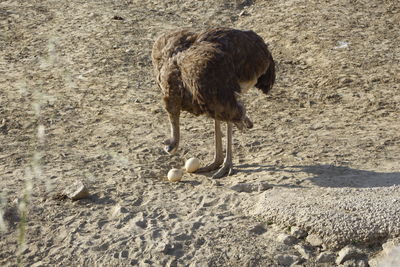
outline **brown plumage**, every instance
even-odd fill
[[[169,153],[175,152],[179,144],[179,118],[181,110],[197,115],[205,114],[215,120],[215,152],[214,162],[200,169],[199,171],[209,171],[222,167],[213,177],[217,178],[232,173],[232,122],[240,129],[245,128],[251,128],[253,124],[247,116],[243,104],[238,100],[238,96],[251,87],[255,86],[265,93],[269,92],[275,82],[275,66],[272,56],[262,38],[252,31],[246,31],[224,28],[217,28],[198,33],[187,30],[175,31],[161,35],[156,41],[153,47],[152,58],[157,82],[163,91],[165,105],[171,124],[172,137],[164,142],[166,146],[165,150]],[[225,160],[223,160],[220,121],[227,121],[227,143]]]

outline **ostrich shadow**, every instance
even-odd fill
[[[291,166],[279,166],[251,164],[238,165],[239,172],[251,173],[264,172],[279,172],[288,174],[307,173],[311,177],[305,178],[314,184],[321,187],[342,188],[346,187],[357,188],[366,188],[381,187],[400,186],[400,172],[381,172],[361,170],[344,166],[326,165],[307,165],[303,166],[299,165]]]

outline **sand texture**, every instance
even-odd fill
[[[400,174],[400,2],[395,0],[269,1],[214,1],[96,0],[90,1],[0,0],[0,266],[133,266],[369,266],[400,266]],[[268,96],[252,88],[243,98],[254,128],[244,132],[234,129],[233,159],[235,174],[213,182],[211,174],[184,174],[181,182],[171,183],[166,179],[170,168],[183,168],[187,158],[198,157],[203,165],[213,159],[213,120],[184,113],[181,117],[181,147],[173,157],[164,152],[162,143],[169,134],[168,118],[163,106],[161,93],[155,82],[151,60],[151,49],[155,39],[163,32],[181,27],[200,29],[221,26],[253,30],[265,39],[276,62],[277,82]]]

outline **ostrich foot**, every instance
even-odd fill
[[[232,162],[225,162],[221,168],[212,176],[213,179],[217,179],[221,178],[225,176],[229,176],[234,174],[234,171]]]
[[[166,152],[171,155],[175,153],[177,151],[178,147],[178,145],[176,141],[173,138],[165,140],[162,144],[165,145],[164,150]]]
[[[197,173],[208,172],[213,171],[219,168],[223,162],[222,158],[221,160],[219,160],[215,159],[213,162],[201,168],[200,168],[196,171]]]

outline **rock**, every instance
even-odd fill
[[[335,260],[336,256],[333,252],[327,251],[321,253],[317,256],[316,261],[318,263],[333,263]]]
[[[73,200],[77,200],[85,198],[88,198],[90,195],[88,190],[84,183],[82,181],[78,180],[79,181],[76,181],[71,185],[66,188],[63,192],[63,196],[64,195]]]
[[[311,250],[302,245],[298,244],[299,245],[295,245],[294,247],[304,259],[308,260],[312,257],[312,253]]]
[[[312,246],[318,247],[322,246],[323,242],[323,240],[317,235],[313,234],[309,234],[306,239],[307,242]]]
[[[299,260],[299,257],[295,255],[281,254],[279,255],[277,255],[275,259],[277,260],[280,265],[287,266],[291,266],[291,265]]]
[[[296,226],[292,226],[290,230],[291,235],[292,235],[297,238],[300,239],[304,238],[306,237],[308,233],[300,228]]]
[[[350,245],[343,248],[343,249],[339,251],[338,256],[336,259],[336,264],[342,264],[350,260],[362,260],[366,259],[366,256],[362,251],[355,247]]]
[[[277,241],[282,243],[286,245],[294,245],[299,240],[293,236],[285,234],[279,234],[277,238]]]

